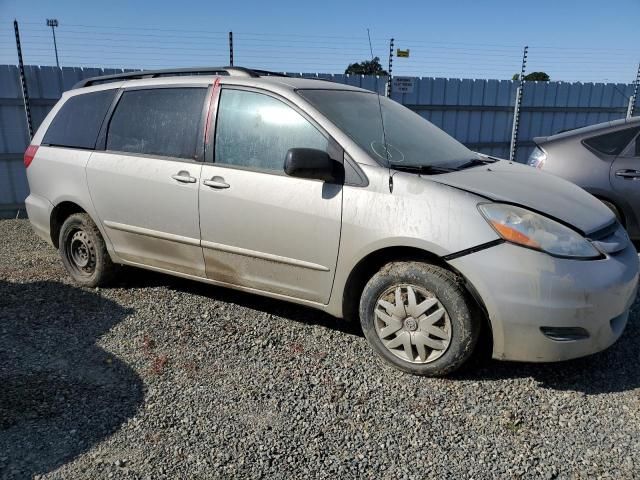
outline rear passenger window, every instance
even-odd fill
[[[619,155],[627,146],[640,129],[636,127],[617,131],[594,137],[584,140],[585,144],[600,153],[607,155]]]
[[[113,89],[77,95],[70,98],[65,102],[51,123],[42,140],[42,145],[62,146],[76,148],[94,149],[99,131],[108,109],[115,95],[117,90]]]
[[[105,149],[114,151],[193,159],[196,155],[204,101],[206,96],[207,88],[163,88],[126,91],[122,94],[109,125]]]
[[[307,120],[295,110],[283,102],[272,97],[263,94],[238,90],[226,89],[221,92],[218,113],[215,142],[215,162],[217,163],[273,172],[283,172],[286,153],[291,148],[313,148],[327,151],[329,141]]]

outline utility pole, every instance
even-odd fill
[[[20,38],[18,22],[14,18],[14,28],[18,58],[20,78],[21,82],[24,108],[26,117],[29,136],[30,141],[33,136],[33,127],[30,106],[30,102],[23,61]]]
[[[520,77],[519,78],[519,85],[517,89],[516,98],[514,109],[514,113],[511,138],[509,160],[514,161],[516,156],[517,148],[517,138],[518,134],[520,110],[522,101],[523,89],[525,82],[524,76],[525,76],[526,67],[528,51],[528,46],[525,46],[523,52]]]
[[[389,49],[388,72],[388,76],[386,96],[389,97],[391,96],[392,86],[392,70],[393,56],[394,42],[394,38],[390,38]]]
[[[229,30],[229,64],[232,68],[234,64],[233,44],[233,32]]]
[[[627,119],[631,118],[634,115],[635,105],[637,101],[637,97],[640,83],[640,62],[638,66],[636,78],[634,84],[634,88],[632,96],[629,99],[627,114]]]
[[[46,22],[47,26],[51,27],[52,31],[56,60],[56,64],[59,69],[60,67],[58,55],[56,38],[55,33],[55,28],[59,25],[57,19],[47,19]]]

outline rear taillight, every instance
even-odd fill
[[[38,147],[37,145],[29,145],[24,154],[24,164],[25,168],[28,168],[37,153]]]

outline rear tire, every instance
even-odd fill
[[[105,243],[99,230],[88,214],[84,213],[76,213],[68,217],[62,225],[59,236],[59,252],[66,269],[76,283],[81,286],[88,287],[104,286],[113,278],[116,268],[109,255]]]
[[[476,308],[458,277],[446,269],[422,262],[394,262],[386,265],[368,281],[362,294],[360,304],[360,317],[363,331],[371,346],[387,363],[404,372],[427,376],[444,376],[458,369],[472,354],[479,337],[481,322]]]

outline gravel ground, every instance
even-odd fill
[[[194,478],[198,477],[339,478],[497,478],[625,478],[640,477],[640,331],[637,302],[624,337],[607,352],[582,360],[552,365],[514,364],[484,361],[449,379],[425,379],[402,374],[382,364],[372,353],[358,328],[313,310],[157,274],[125,269],[117,285],[108,289],[80,289],[71,284],[54,250],[35,237],[26,220],[0,220],[0,478]]]

